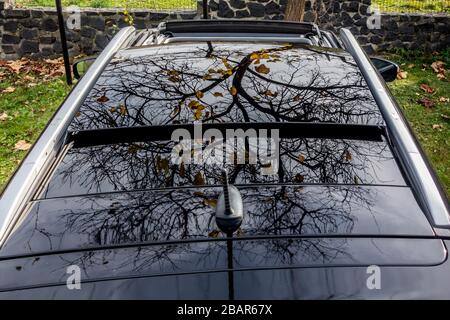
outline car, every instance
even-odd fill
[[[450,223],[448,199],[385,82],[394,80],[399,67],[387,60],[367,57],[350,31],[342,28],[339,36],[312,23],[233,20],[169,21],[149,30],[121,29],[98,58],[79,61],[74,67],[79,80],[10,181],[0,200],[0,299],[286,299],[450,299],[450,267],[447,248],[450,244]]]

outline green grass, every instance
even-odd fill
[[[413,12],[443,12],[450,13],[450,0],[372,0],[372,4],[378,5],[382,12],[402,12],[406,13]]]
[[[450,98],[450,82],[447,80],[439,80],[430,67],[431,62],[440,60],[446,63],[447,69],[450,65],[450,49],[438,55],[425,54],[421,52],[399,52],[386,57],[400,64],[402,69],[408,72],[408,78],[401,80],[397,80],[389,85],[392,92],[401,106],[418,139],[426,153],[445,188],[450,195],[450,104],[447,102],[439,102],[440,98]],[[434,107],[428,109],[417,102],[422,98],[426,98],[430,99],[435,103]],[[420,84],[427,84],[433,88],[435,92],[431,94],[426,93],[420,89]],[[440,128],[433,128],[434,125],[440,125]],[[450,77],[448,73],[446,77]]]
[[[24,85],[16,85],[7,80],[0,83],[0,93],[4,89],[10,86],[14,86],[17,90],[13,93],[8,93],[0,94],[0,114],[5,112],[10,116],[8,120],[0,122],[0,191],[2,190],[7,181],[26,153],[25,151],[15,151],[14,147],[17,142],[21,140],[32,142],[36,140],[50,118],[66,96],[70,88],[64,83],[63,79],[54,79],[48,82],[40,83],[33,87],[28,87]]]
[[[103,8],[141,8],[161,10],[182,9],[189,9],[196,10],[197,6],[196,0],[62,0],[63,6],[68,6],[75,5],[80,7]],[[17,0],[15,5],[23,7],[55,7],[55,0]]]
[[[127,6],[129,8],[144,8],[161,10],[180,9],[191,9],[195,10],[197,5],[195,0],[62,0],[64,6],[76,5],[80,7],[105,8],[123,8]],[[373,3],[379,5],[382,9],[382,11],[393,12],[445,12],[450,13],[450,0],[373,0]],[[16,2],[17,6],[32,7],[40,6],[45,7],[52,7],[56,4],[54,0],[17,0]]]

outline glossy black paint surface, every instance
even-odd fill
[[[206,123],[241,122],[323,122],[385,125],[374,99],[352,57],[343,51],[314,47],[253,43],[197,43],[193,44],[176,44],[122,52],[106,69],[89,95],[70,127],[70,131],[103,128],[191,123],[197,119]]]
[[[365,267],[319,268],[308,268],[289,270],[240,271],[234,273],[235,279],[235,299],[450,299],[448,274],[450,270],[448,263],[435,267],[413,267],[409,268],[387,267],[381,267],[383,277],[381,281],[382,290],[369,290],[366,285],[368,275]],[[182,275],[90,283],[82,284],[82,290],[68,290],[64,285],[55,287],[6,292],[0,292],[0,299],[157,299],[193,299],[197,300],[220,299],[228,299],[227,281],[229,275],[225,272],[207,274]]]
[[[331,270],[342,268],[349,271],[375,264],[383,267],[410,268],[431,268],[446,262],[447,252],[441,241],[433,238],[434,232],[407,187],[343,186],[260,186],[256,187],[240,187],[246,211],[244,222],[229,251],[228,246],[231,242],[218,231],[213,219],[215,202],[221,190],[217,187],[119,193],[35,201],[28,215],[0,252],[0,292],[5,298],[16,297],[17,292],[36,287],[51,286],[40,293],[50,297],[133,298],[228,298],[231,289],[235,298],[247,298],[280,297],[288,295],[293,286],[286,287],[284,292],[273,292],[267,275],[282,275],[288,279],[298,273],[311,272],[301,270],[311,269],[319,277]],[[67,277],[66,268],[71,265],[81,266],[84,293],[64,293],[63,286]],[[149,287],[145,290],[136,282],[157,283],[156,278],[175,279],[175,287],[167,287],[160,294],[157,288]],[[248,281],[256,281],[268,291],[251,294],[243,284]],[[298,296],[316,295],[320,297],[321,283]],[[363,286],[349,277],[349,293]],[[210,280],[221,288],[214,293],[209,292]],[[200,283],[188,289],[180,289],[193,279]],[[97,285],[110,292],[96,292]],[[231,276],[235,287],[230,289],[228,283]],[[110,290],[123,290],[114,293]]]
[[[77,197],[38,201],[33,203],[32,207],[26,218],[0,251],[0,256],[37,253],[44,251],[72,249],[80,249],[91,246],[102,246],[146,242],[154,242],[223,237],[217,230],[214,218],[216,202],[222,188],[185,189],[106,194],[87,197]],[[409,188],[341,186],[337,187],[291,186],[268,186],[240,188],[245,210],[245,217],[238,236],[289,236],[334,234],[339,235],[365,234],[372,235],[405,235],[432,236],[433,232],[425,216],[415,201]]]
[[[68,276],[66,271],[69,265],[77,265],[81,267],[81,278],[85,282],[93,282],[125,279],[135,277],[140,278],[163,277],[174,275],[207,274],[228,271],[228,258],[233,260],[233,277],[236,272],[247,270],[264,270],[295,269],[299,268],[362,267],[370,265],[403,267],[431,267],[441,265],[447,259],[445,247],[440,240],[407,239],[323,239],[245,240],[235,240],[232,245],[232,252],[228,253],[226,241],[220,241],[171,245],[159,245],[87,252],[68,253],[63,255],[57,254],[46,256],[8,260],[0,262],[0,292],[15,289],[24,289],[31,286],[51,286],[64,285]],[[228,290],[228,285],[224,284],[224,289]],[[150,292],[157,288],[148,288]]]

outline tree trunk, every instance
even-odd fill
[[[288,0],[288,2],[286,10],[286,16],[285,20],[292,21],[299,21],[297,22],[303,21],[303,18],[305,10],[305,0]]]

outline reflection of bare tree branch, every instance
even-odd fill
[[[170,155],[177,142],[163,141],[161,142],[152,142],[89,147],[70,150],[49,183],[46,197],[50,197],[100,192],[165,188],[200,185],[196,178],[201,173],[204,185],[222,185],[221,170],[214,165],[202,164],[187,164],[182,167],[170,164]],[[310,139],[284,139],[280,141],[280,169],[277,175],[265,176],[261,174],[262,164],[225,164],[234,184],[243,185],[261,183],[318,184],[402,184],[403,181],[388,147],[382,142]],[[234,153],[242,152],[236,144]],[[204,164],[210,155],[205,153]]]
[[[207,122],[328,122],[382,125],[383,120],[361,74],[345,53],[302,47],[254,44],[249,45],[199,44],[184,45],[168,54],[161,52],[152,56],[138,56],[113,62],[99,80],[71,125],[71,130],[182,123],[192,123],[195,119]],[[76,243],[79,247],[145,243],[153,245],[123,249],[83,253],[68,261],[88,269],[90,265],[106,265],[113,261],[116,272],[142,272],[146,271],[173,272],[211,267],[226,268],[226,245],[221,242],[182,243],[159,245],[163,241],[205,240],[215,232],[214,207],[221,189],[216,187],[222,184],[221,167],[195,164],[171,165],[170,156],[176,142],[156,141],[70,149],[52,177],[46,192],[46,198],[82,194],[127,191],[111,195],[72,198],[67,208],[59,208],[49,225],[39,212],[43,206],[36,206],[22,226],[2,250],[17,246],[26,246],[28,250],[52,250]],[[371,213],[370,189],[358,188],[354,184],[382,184],[403,182],[386,142],[309,139],[281,139],[280,144],[280,168],[277,175],[261,176],[261,164],[226,164],[232,183],[239,186],[247,213],[239,236],[286,236],[288,239],[244,241],[236,241],[232,247],[237,266],[254,265],[292,265],[310,262],[331,262],[343,258],[352,259],[346,248],[348,240],[304,239],[289,239],[289,236],[351,233],[356,223],[351,209],[364,207]],[[306,188],[304,184],[341,184],[337,187]],[[344,67],[349,71],[344,74],[333,69]],[[210,186],[191,190],[186,186]],[[247,140],[244,148],[250,149]]]
[[[179,51],[132,58],[114,62],[99,80],[72,124],[71,130],[75,131],[90,128],[96,128],[179,123],[189,123],[196,119],[193,111],[188,104],[195,99],[204,107],[201,119],[206,122],[263,122],[286,121],[312,121],[367,124],[383,124],[382,118],[374,100],[367,87],[362,76],[350,58],[340,52],[317,51],[315,48],[271,45],[237,45],[215,44],[209,48],[202,45],[181,46]],[[257,73],[257,68],[262,65],[267,66],[267,74]],[[236,95],[229,92],[232,86],[237,89]],[[103,96],[107,97],[109,101],[97,100]],[[345,67],[347,72],[336,72]]]
[[[194,255],[199,263],[203,259],[212,259],[207,252],[225,250],[225,245],[212,244],[194,245],[157,245],[158,242],[188,239],[206,239],[215,226],[213,218],[214,208],[208,200],[217,199],[220,189],[215,188],[197,190],[181,189],[169,191],[124,193],[116,195],[112,198],[106,195],[93,197],[75,198],[64,208],[59,207],[58,211],[50,212],[45,208],[36,207],[54,218],[54,223],[48,224],[45,218],[41,223],[38,212],[29,214],[29,219],[17,233],[19,237],[10,239],[3,250],[27,243],[28,249],[40,251],[48,249],[56,250],[66,245],[65,238],[73,245],[74,236],[81,248],[92,245],[103,246],[119,244],[152,242],[155,246],[129,250],[135,257],[127,256],[126,262],[134,261],[136,268],[148,268],[148,264],[163,263],[173,265],[173,269],[181,263],[193,263],[189,255]],[[341,186],[315,189],[288,187],[257,188],[251,187],[241,189],[246,209],[245,222],[238,236],[272,235],[341,234],[351,233],[354,226],[353,207],[365,207],[370,212],[372,206],[370,193],[370,189]],[[274,259],[283,264],[301,263],[297,259],[329,261],[345,255],[345,241],[330,242],[325,239],[250,241],[237,242],[234,249],[237,255],[254,252],[260,252],[258,259],[266,259],[266,263]],[[45,230],[46,240],[36,234]],[[23,237],[29,229],[28,240]]]

